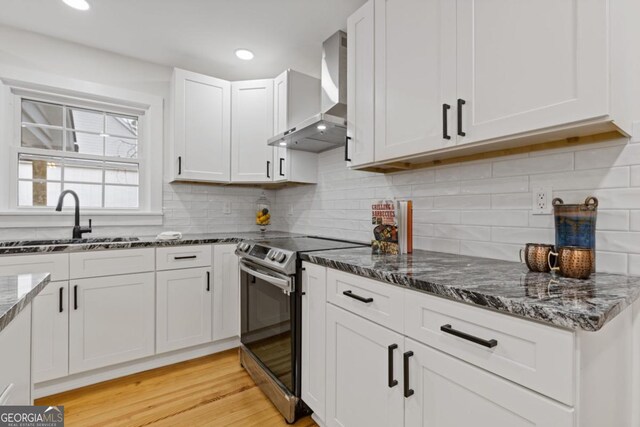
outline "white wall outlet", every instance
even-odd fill
[[[231,214],[231,202],[229,201],[225,201],[223,204],[223,213],[227,215]]]
[[[551,214],[553,209],[552,204],[552,187],[538,187],[533,189],[532,212],[535,215],[542,215]]]

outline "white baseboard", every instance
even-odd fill
[[[231,349],[240,345],[240,341],[237,337],[189,348],[161,354],[112,366],[72,375],[62,378],[33,385],[33,395],[34,399],[71,390],[93,384],[176,363],[212,354]]]

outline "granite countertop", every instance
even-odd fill
[[[23,274],[7,276],[0,276],[0,332],[30,303],[37,294],[39,294],[50,281],[50,274],[46,273],[41,273],[37,274]]]
[[[185,235],[180,240],[157,240],[155,236],[128,238],[88,238],[74,241],[70,239],[48,240],[0,241],[0,255],[8,255],[38,253],[59,253],[114,249],[153,247],[161,247],[221,243],[236,243],[243,240],[249,240],[271,238],[301,237],[305,235],[276,231],[269,231],[265,234],[258,232],[238,232]]]
[[[597,331],[636,300],[640,295],[640,278],[600,273],[587,280],[568,279],[546,273],[530,273],[524,264],[481,258],[417,250],[407,255],[373,255],[370,248],[359,248],[309,253],[303,254],[303,259],[316,264],[463,302],[574,330]]]

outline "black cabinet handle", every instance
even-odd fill
[[[271,178],[270,175],[270,163],[272,162],[268,161],[267,160],[266,170],[267,178]]]
[[[197,255],[191,255],[187,256],[174,256],[174,260],[181,260],[192,259],[196,259],[197,257]]]
[[[280,158],[279,161],[279,175],[284,177],[286,175],[283,172],[283,163],[285,159],[284,158]]]
[[[460,136],[466,136],[466,132],[463,132],[462,123],[462,106],[466,104],[466,101],[462,99],[458,99],[457,102],[457,134]]]
[[[181,175],[182,171],[182,159],[180,155],[178,158],[178,175]]]
[[[487,340],[453,329],[450,324],[448,324],[441,326],[440,331],[453,335],[466,340],[470,341],[488,348],[496,347],[498,343],[496,339]]]
[[[363,297],[356,294],[353,294],[351,290],[346,290],[348,291],[344,291],[343,294],[344,295],[362,302],[365,303],[369,303],[373,302],[373,298],[370,297],[368,298]]]
[[[346,136],[345,145],[345,161],[346,161],[350,162],[351,160],[349,157],[348,146],[349,148],[349,140],[353,139],[349,136]]]
[[[63,287],[60,287],[59,290],[59,313],[62,313],[63,311]]]
[[[206,289],[209,293],[210,291],[210,273],[208,270],[206,273],[206,280],[207,284]]]
[[[78,285],[74,285],[74,310],[77,310],[78,308]]]
[[[394,372],[393,355],[394,351],[398,348],[398,344],[393,344],[388,346],[388,388],[392,388],[398,384],[398,381],[394,379]]]
[[[404,353],[403,358],[403,364],[404,386],[404,397],[407,398],[414,394],[414,390],[410,388],[409,383],[409,358],[414,355],[413,351],[409,351]]]
[[[448,133],[448,110],[452,107],[448,104],[443,104],[442,110],[443,112],[443,139],[449,140],[452,138],[451,137]]]

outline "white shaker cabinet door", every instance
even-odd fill
[[[325,419],[326,371],[326,290],[326,268],[315,264],[303,263],[302,286],[302,399],[314,412],[321,419]]]
[[[264,80],[232,82],[232,130],[231,181],[236,183],[245,182],[257,183],[274,181],[274,148],[267,145],[267,140],[273,136],[274,119],[273,84],[272,78]]]
[[[456,98],[456,2],[449,0],[375,0],[375,161],[382,161],[455,146],[454,111],[453,104]]]
[[[155,273],[141,273],[126,275],[74,280],[70,281],[69,373],[72,374],[154,355],[155,321]]]
[[[405,425],[415,427],[489,426],[494,427],[574,427],[574,410],[545,397],[432,348],[405,338],[405,351],[408,357],[408,387],[410,396],[405,399]]]
[[[395,427],[404,425],[404,398],[402,392],[402,368],[401,363],[404,344],[404,337],[372,322],[327,303],[327,352],[326,425],[332,427],[338,426],[345,427]],[[390,372],[390,358],[394,367]]]
[[[230,245],[214,245],[213,250],[213,338],[214,341],[230,338],[239,337],[240,333],[240,283],[239,260],[235,252],[236,244]]]
[[[349,166],[357,166],[374,162],[374,156],[374,26],[374,0],[370,0],[347,19],[348,34],[347,87],[348,108],[347,113],[347,138],[345,150],[345,158]]]
[[[42,292],[33,299],[32,330],[32,375],[34,383],[57,379],[68,375],[69,325],[69,281],[50,282]]]
[[[231,115],[231,84],[227,81],[175,68],[173,79],[173,150],[172,167],[174,180],[181,180],[211,182],[230,182]]]
[[[211,293],[212,289],[211,272],[210,268],[206,267],[157,272],[156,278],[156,348],[158,353],[185,348],[209,342],[212,338],[212,302]]]
[[[458,0],[457,14],[458,98],[465,102],[461,107],[461,135],[458,143],[462,144],[519,134],[594,118],[608,114],[609,87],[608,70],[608,2],[600,0]]]

